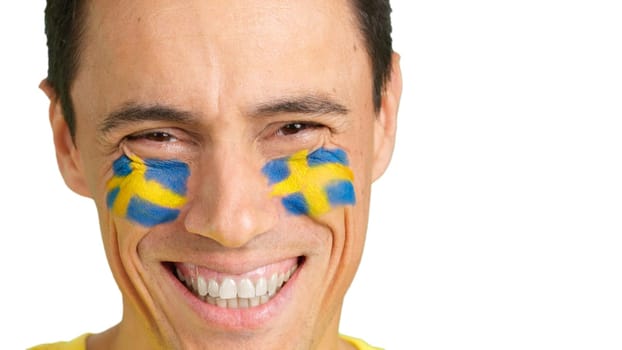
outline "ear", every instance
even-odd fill
[[[372,174],[374,181],[380,177],[386,170],[391,159],[395,142],[398,109],[402,91],[402,79],[400,65],[400,57],[398,53],[393,53],[391,67],[391,75],[385,86],[385,90],[382,95],[380,110],[376,118],[374,129],[374,160]]]
[[[46,79],[39,84],[40,89],[46,94],[50,101],[49,112],[49,117],[52,130],[56,153],[58,167],[67,186],[76,193],[83,196],[90,197],[90,193],[86,184],[85,177],[83,170],[79,152],[72,137],[64,117],[59,96]]]

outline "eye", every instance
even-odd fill
[[[143,139],[148,141],[159,142],[172,142],[177,141],[177,138],[171,134],[167,132],[161,131],[152,131],[134,135],[128,136],[128,140],[138,140]]]
[[[304,131],[312,129],[317,129],[322,127],[322,125],[316,123],[302,122],[296,122],[294,123],[289,123],[278,129],[277,134],[279,136],[284,136],[293,135],[298,133]]]

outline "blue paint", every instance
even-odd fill
[[[346,153],[340,149],[330,149],[320,148],[313,152],[308,155],[307,159],[308,165],[311,167],[331,163],[337,163],[346,166],[348,165],[348,161]]]
[[[355,194],[353,184],[349,181],[338,181],[331,184],[326,187],[326,193],[331,204],[332,205],[340,205],[355,204]]]
[[[282,198],[282,203],[286,210],[288,210],[291,214],[296,215],[306,215],[309,211],[309,207],[307,202],[304,197],[301,193],[293,193],[293,194],[286,196]]]
[[[107,184],[106,204],[116,216],[122,217],[144,226],[149,227],[174,220],[180,215],[182,206],[186,203],[187,183],[190,174],[189,165],[177,160],[143,159],[136,156],[129,156],[123,155],[113,162],[113,175]]]
[[[145,175],[145,180],[154,180],[171,190],[181,195],[186,195],[187,191],[187,183],[186,179],[188,178],[190,173],[188,165],[182,162],[175,160],[164,160],[148,159],[144,161],[147,168]]]
[[[127,210],[127,218],[144,226],[151,227],[156,225],[173,221],[178,217],[180,211],[176,209],[172,209],[155,205],[138,197],[133,197],[130,201]]]
[[[126,156],[123,156],[119,158],[113,163],[113,171],[115,176],[123,177],[128,175],[132,172],[131,165],[131,159]]]
[[[269,183],[271,185],[282,181],[286,179],[290,174],[288,162],[287,158],[278,159],[268,162],[262,169],[263,174],[268,177]]]
[[[108,192],[106,197],[107,197],[106,201],[108,208],[111,208],[113,205],[120,191],[120,189],[121,188],[118,187],[114,188]]]
[[[303,149],[287,157],[281,158],[269,162],[261,169],[272,188],[271,195],[280,197],[283,205],[288,212],[294,215],[308,215],[314,217],[318,217],[335,207],[346,205],[355,204],[355,193],[352,181],[354,177],[352,171],[348,166],[348,158],[346,152],[340,149],[319,148],[312,152]]]

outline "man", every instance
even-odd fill
[[[67,185],[76,193],[92,198],[97,206],[107,259],[123,295],[123,318],[119,324],[100,334],[85,335],[71,342],[53,345],[63,349],[369,349],[365,342],[338,334],[342,300],[355,274],[364,246],[371,183],[384,172],[392,155],[401,84],[398,56],[391,51],[389,1],[362,0],[256,1],[103,1],[48,1],[46,19],[49,53],[49,75],[40,85],[51,101],[49,112],[59,167]]]

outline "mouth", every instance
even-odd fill
[[[304,257],[297,257],[288,259],[275,263],[267,265],[239,274],[229,274],[210,269],[206,267],[184,262],[172,262],[168,264],[175,277],[198,299],[208,304],[227,309],[244,309],[256,307],[266,304],[276,296],[304,262]]]

